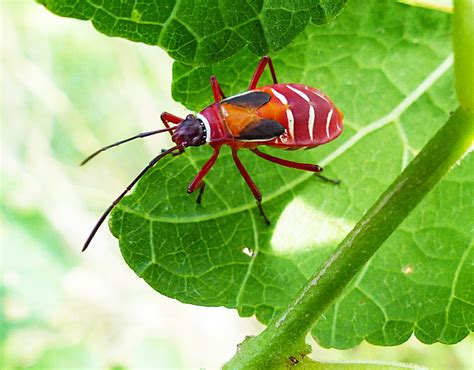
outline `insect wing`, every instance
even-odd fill
[[[256,109],[264,105],[270,101],[271,95],[265,92],[259,91],[250,91],[222,100],[221,103],[228,104],[238,107],[243,108],[252,109]]]
[[[272,140],[283,134],[285,132],[285,128],[278,122],[270,119],[259,119],[251,122],[244,128],[236,138],[237,140],[248,141]]]
[[[226,123],[236,140],[247,141],[265,141],[274,139],[284,133],[285,129],[279,122],[271,119],[259,117],[257,114],[258,109],[271,101],[271,94],[261,91],[250,91],[225,99],[220,102],[227,113]]]

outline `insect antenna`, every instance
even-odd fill
[[[149,163],[130,184],[126,188],[113,202],[106,210],[99,219],[88,237],[82,249],[83,253],[87,249],[90,243],[101,225],[112,210],[120,201],[133,187],[143,175],[157,163],[160,159],[178,149],[182,149],[182,145],[177,145],[163,152],[151,160]]]
[[[179,126],[174,126],[168,128],[145,132],[140,133],[134,136],[114,143],[101,148],[89,156],[80,163],[81,166],[85,164],[100,153],[113,147],[119,146],[120,145],[138,138],[142,138],[156,134],[164,132],[171,131],[177,128]]]

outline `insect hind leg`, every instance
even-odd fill
[[[325,182],[326,182],[330,183],[334,185],[338,185],[342,182],[341,181],[340,179],[335,179],[329,178],[319,173],[314,174],[320,179]]]
[[[253,153],[262,158],[269,161],[283,166],[297,169],[306,171],[315,172],[315,175],[322,180],[331,183],[335,185],[339,185],[342,180],[336,179],[332,179],[320,174],[324,169],[318,165],[303,163],[296,162],[272,156],[268,154],[262,152],[256,148],[251,150]]]
[[[302,163],[291,161],[273,156],[262,152],[256,148],[250,150],[258,156],[268,161],[278,164],[282,166],[293,168],[306,171],[314,172],[318,173],[322,171],[322,168],[318,165],[310,164],[306,163]]]

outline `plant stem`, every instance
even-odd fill
[[[465,109],[474,112],[474,0],[454,0],[453,30],[453,44],[455,55],[455,60],[454,64],[455,68],[456,84],[457,95],[461,106]]]
[[[381,196],[340,244],[333,253],[311,278],[307,284],[281,314],[271,322],[261,334],[242,343],[239,350],[226,366],[231,369],[256,368],[275,368],[289,364],[289,356],[301,358],[300,354],[309,352],[305,343],[306,335],[323,313],[398,226],[442,177],[460,160],[474,141],[474,116],[460,107],[428,143],[410,164]]]

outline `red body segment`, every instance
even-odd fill
[[[265,92],[271,96],[270,101],[262,106],[251,110],[224,103],[233,97],[214,103],[200,112],[199,116],[204,118],[207,126],[208,124],[207,142],[215,145],[224,144],[241,147],[253,148],[259,145],[267,145],[287,149],[313,148],[333,140],[339,136],[343,128],[343,115],[326,95],[317,89],[300,84],[274,84],[257,88],[241,95],[249,94],[255,91]],[[235,136],[255,118],[264,119],[269,119],[279,122],[285,129],[285,133],[271,140],[251,141],[240,140]]]

